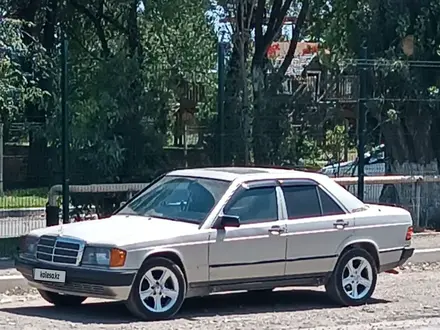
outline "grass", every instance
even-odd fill
[[[34,188],[30,189],[21,189],[5,191],[4,195],[0,197],[0,209],[9,209],[26,208],[30,208],[45,207],[47,200],[47,195],[48,191],[47,188]]]

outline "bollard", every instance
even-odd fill
[[[51,206],[47,205],[46,208],[46,227],[59,225],[59,216],[60,208],[57,206]]]

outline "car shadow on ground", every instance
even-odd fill
[[[187,299],[180,312],[176,315],[174,319],[185,319],[189,320],[200,317],[248,314],[274,312],[289,312],[324,309],[329,308],[341,308],[332,302],[324,292],[311,290],[286,290],[270,292],[248,292],[212,295],[207,297]],[[123,303],[119,302],[87,303],[75,308],[56,308],[52,306],[39,306],[23,307],[1,308],[0,311],[17,315],[36,317],[86,324],[96,323],[103,324],[114,324],[129,323],[139,321],[130,314]],[[389,303],[389,301],[378,299],[371,299],[368,304],[376,304]]]

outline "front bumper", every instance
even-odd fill
[[[28,281],[30,285],[38,289],[67,294],[90,297],[120,300],[124,300],[128,299],[133,281],[137,271],[101,269],[56,265],[32,260],[25,259],[18,257],[15,261],[15,267],[23,276]],[[58,283],[34,280],[34,268],[39,268],[43,269],[65,271],[66,277],[65,283]]]

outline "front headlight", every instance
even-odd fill
[[[84,251],[82,259],[82,265],[96,266],[109,267],[120,267],[124,266],[125,262],[126,255],[126,251],[120,249],[114,248],[97,247],[87,246]]]
[[[38,236],[27,235],[22,237],[20,242],[19,249],[19,255],[26,257],[35,257],[36,253],[37,245],[39,238]]]

